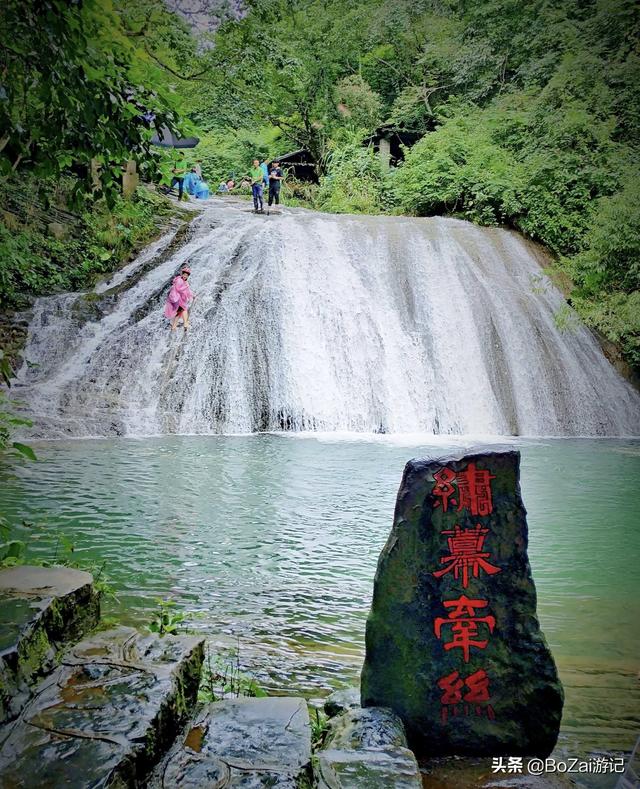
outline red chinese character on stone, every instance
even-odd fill
[[[476,608],[482,608],[488,606],[488,601],[477,599],[472,600],[463,595],[458,600],[444,601],[445,608],[451,608],[447,618],[437,617],[434,622],[434,631],[437,638],[442,638],[442,626],[451,626],[452,640],[444,645],[445,650],[456,648],[462,648],[465,663],[469,661],[471,646],[480,649],[485,649],[488,644],[488,640],[478,640],[478,625],[483,622],[492,634],[495,627],[495,618],[490,615],[479,617],[474,616]]]
[[[460,703],[462,699],[462,689],[465,683],[461,680],[458,672],[455,671],[437,681],[437,685],[444,691],[441,700],[441,704],[448,705],[452,705]]]
[[[470,568],[474,578],[478,578],[480,569],[490,575],[501,572],[501,569],[492,565],[486,560],[490,557],[490,553],[482,551],[483,545],[489,530],[478,524],[475,529],[468,529],[462,530],[459,525],[455,525],[453,531],[449,530],[440,532],[445,535],[453,535],[447,538],[450,555],[441,558],[440,563],[447,566],[443,569],[434,572],[433,574],[437,579],[453,570],[455,580],[459,579],[460,571],[462,571],[462,586],[466,589],[468,585],[469,573]]]
[[[449,714],[456,717],[459,711],[457,705],[461,705],[460,712],[468,716],[475,704],[475,714],[480,717],[486,708],[487,717],[492,720],[496,717],[490,704],[485,707],[480,704],[490,700],[489,687],[489,676],[481,669],[465,678],[461,678],[457,670],[437,681],[437,685],[443,692],[441,699],[442,708],[441,713],[442,722],[446,724]],[[462,690],[466,684],[468,691],[463,694]]]
[[[469,690],[464,696],[464,701],[473,703],[489,701],[489,680],[488,676],[484,670],[481,669],[466,678],[465,682]]]
[[[491,486],[491,480],[496,478],[487,470],[479,470],[474,463],[470,463],[466,470],[458,472],[456,476],[459,498],[457,512],[467,508],[473,516],[484,516],[492,513],[493,509]]]
[[[434,479],[436,483],[431,493],[438,498],[434,505],[434,509],[442,505],[443,512],[447,512],[449,499],[455,491],[455,487],[451,484],[456,477],[455,472],[445,467],[434,474]],[[457,503],[455,499],[451,499],[453,504]]]

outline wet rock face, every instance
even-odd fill
[[[328,717],[333,717],[342,713],[348,710],[360,707],[360,689],[356,687],[346,688],[335,691],[324,701],[324,710]]]
[[[421,789],[422,783],[415,756],[408,748],[403,722],[391,709],[372,707],[366,709],[350,707],[331,720],[329,730],[322,750],[317,753],[317,789],[385,789],[392,786],[396,789]]]
[[[392,710],[385,708],[372,707],[364,709],[359,707],[350,709],[332,720],[326,740],[326,746],[348,750],[355,750],[360,748],[373,749],[389,746],[407,747],[407,741],[404,727],[400,719]]]
[[[398,496],[392,532],[379,560],[366,635],[366,655],[361,684],[363,706],[388,706],[397,712],[405,723],[410,745],[419,755],[549,755],[557,740],[564,696],[552,657],[541,632],[536,615],[536,594],[527,554],[527,522],[519,485],[519,453],[514,451],[483,451],[473,454],[429,460],[414,460],[407,463]]]
[[[174,747],[156,770],[149,785],[150,789],[173,789],[178,786],[187,789],[242,787],[246,789],[273,787],[292,789],[308,785],[308,772],[311,759],[310,724],[306,702],[299,698],[240,698],[213,703],[206,706],[191,724],[185,736]]]
[[[59,651],[97,625],[100,613],[99,597],[93,586],[92,576],[88,573],[70,568],[17,566],[0,570],[0,723],[16,718],[31,694],[33,683],[53,667]]]
[[[142,636],[133,629],[124,627],[100,633],[82,642],[65,654],[59,667],[43,680],[17,720],[0,731],[0,774],[8,787],[51,787],[136,786],[168,749],[179,727],[183,725],[195,702],[203,658],[203,640],[192,636]]]

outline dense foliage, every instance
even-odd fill
[[[341,213],[378,213],[391,206],[391,196],[386,184],[378,156],[374,152],[373,146],[363,144],[362,135],[356,134],[349,140],[342,140],[328,151],[326,158],[326,170],[320,181],[320,187],[314,198],[314,206],[326,211]]]
[[[71,170],[78,176],[76,197],[91,191],[96,177],[102,192],[109,201],[119,189],[121,163],[129,158],[147,164],[151,161],[150,141],[156,125],[176,129],[176,116],[155,85],[136,82],[134,65],[136,54],[109,0],[85,0],[81,3],[63,0],[6,0],[0,18],[0,174],[4,177],[13,172],[31,172],[41,177],[58,176]],[[94,163],[93,180],[91,168],[92,159]]]
[[[422,215],[452,213],[483,224],[509,224],[544,244],[557,255],[557,267],[573,279],[572,304],[588,323],[622,345],[628,361],[640,368],[639,225],[640,12],[634,0],[570,0],[557,4],[537,0],[357,0],[252,0],[245,18],[227,22],[215,36],[215,49],[209,54],[212,78],[200,92],[195,113],[200,124],[217,135],[232,125],[237,138],[268,127],[281,132],[270,151],[302,145],[314,153],[322,179],[313,205],[331,211],[392,211]],[[399,169],[384,178],[377,169],[366,139],[381,122],[389,128],[423,135]]]
[[[156,235],[159,226],[170,211],[170,206],[161,197],[141,188],[130,201],[117,196],[111,209],[101,200],[78,215],[78,225],[71,229],[67,237],[59,239],[51,236],[34,224],[8,227],[0,222],[0,297],[5,307],[24,307],[31,296],[90,287],[99,276],[116,269],[134,252]]]

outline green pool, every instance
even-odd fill
[[[0,510],[11,518],[35,522],[45,535],[31,545],[34,551],[51,554],[68,537],[79,557],[100,559],[118,594],[118,602],[110,601],[105,612],[137,625],[148,621],[157,597],[172,597],[189,615],[189,625],[220,647],[240,647],[241,665],[269,689],[320,698],[333,688],[357,682],[363,655],[363,636],[377,558],[390,529],[394,502],[404,463],[411,457],[447,451],[455,442],[415,443],[410,439],[259,435],[242,437],[184,437],[53,442],[36,446],[40,461],[0,471]],[[631,749],[640,731],[640,597],[637,590],[640,567],[640,440],[521,440],[523,497],[529,514],[530,556],[538,592],[540,621],[555,657],[567,693],[559,751],[570,756]]]

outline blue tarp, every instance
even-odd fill
[[[195,193],[196,199],[209,199],[209,189],[207,184],[203,181],[199,181],[196,187],[196,191]]]
[[[193,172],[188,172],[185,177],[184,183],[184,187],[188,194],[192,195],[196,194],[198,186],[200,180],[197,174]]]

